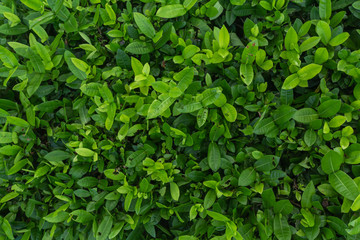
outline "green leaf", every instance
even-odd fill
[[[34,10],[39,12],[43,10],[44,6],[43,2],[40,0],[21,0],[22,3],[28,7]]]
[[[0,132],[0,144],[4,144],[11,143],[13,142],[12,135],[12,133],[8,132]]]
[[[303,214],[304,219],[306,222],[306,223],[309,227],[313,227],[315,224],[315,219],[313,214],[307,209],[302,208],[301,211],[302,216]]]
[[[115,57],[116,61],[121,68],[130,69],[131,65],[131,61],[129,56],[124,51],[120,49],[119,50],[118,48],[117,53]]]
[[[63,105],[62,101],[56,100],[52,100],[54,101],[47,101],[35,106],[34,110],[37,111],[51,113],[55,111],[55,110]]]
[[[68,219],[69,217],[69,213],[67,212],[62,211],[58,213],[56,212],[50,213],[50,214],[42,218],[45,220],[50,223],[60,223]]]
[[[322,64],[326,62],[329,58],[329,54],[326,48],[318,48],[315,53],[314,62],[317,64]]]
[[[94,177],[85,177],[77,181],[77,184],[82,187],[87,188],[91,188],[97,186],[98,182],[98,179]]]
[[[269,69],[273,68],[273,62],[270,60],[266,60],[263,64],[262,63],[260,67],[266,71],[271,70]]]
[[[209,133],[210,141],[217,141],[222,135],[223,137],[224,131],[225,133],[225,128],[223,124],[214,124],[210,130],[210,135]]]
[[[266,118],[259,121],[254,128],[253,132],[258,135],[266,134],[266,133],[270,131],[274,128],[276,127],[272,118]]]
[[[280,158],[276,156],[272,155],[266,155],[262,157],[254,163],[254,168],[258,171],[268,172],[269,171],[273,169],[278,165]]]
[[[304,52],[314,47],[319,43],[321,38],[319,37],[311,37],[307,39],[300,45],[300,51],[303,52]]]
[[[169,92],[169,96],[176,99],[176,98],[180,97],[183,93],[177,86],[172,88],[171,89]]]
[[[198,52],[200,51],[200,48],[196,47],[198,46],[193,45],[189,45],[185,47],[182,53],[182,57],[185,59],[188,59],[192,57]],[[180,55],[179,57],[181,57]]]
[[[259,66],[262,65],[265,60],[266,56],[266,52],[262,49],[259,49],[256,53],[256,62]]]
[[[210,211],[208,210],[206,211],[207,215],[208,215],[215,220],[218,221],[227,222],[231,220],[225,216],[224,215],[214,211]]]
[[[11,156],[16,155],[21,149],[22,151],[22,148],[16,145],[6,145],[0,148],[0,154],[6,155],[7,156]]]
[[[280,126],[286,123],[292,118],[296,111],[296,109],[287,105],[282,105],[275,110],[273,114],[273,118],[275,123]]]
[[[159,100],[154,100],[150,106],[148,110],[147,118],[150,119],[151,119],[155,118],[159,116],[163,113],[168,109],[169,109],[176,99],[171,97],[167,97],[166,99],[160,102]]]
[[[116,103],[114,102],[112,102],[109,106],[107,114],[107,117],[105,121],[105,127],[107,130],[111,130],[111,129],[113,125],[114,120],[116,112]]]
[[[199,110],[197,116],[197,121],[198,127],[202,127],[206,122],[208,115],[208,110],[207,108],[203,108]]]
[[[350,34],[346,32],[342,32],[344,33],[341,33],[330,40],[329,44],[334,47],[339,45],[345,42],[350,36]]]
[[[208,209],[215,203],[216,199],[216,194],[214,190],[210,190],[210,192],[209,190],[205,196],[204,201],[204,208],[207,209]]]
[[[139,28],[141,32],[145,35],[150,38],[154,38],[156,32],[152,24],[149,19],[142,14],[137,12],[134,12],[134,19],[136,24]]]
[[[2,46],[0,46],[0,59],[4,65],[5,67],[9,68],[13,68],[19,65],[18,61],[14,55],[14,54],[4,47]]]
[[[155,81],[157,82],[152,82],[151,85],[154,89],[156,91],[162,93],[168,93],[170,89],[169,85],[167,83],[159,81]]]
[[[183,5],[186,10],[189,10],[196,4],[197,0],[184,0]]]
[[[340,170],[337,171],[329,175],[329,181],[332,187],[340,194],[344,197],[352,201],[356,199],[359,194],[358,186],[350,176],[344,172]]]
[[[334,28],[335,27],[341,22],[346,14],[346,12],[344,11],[339,11],[341,12],[337,12],[331,19],[330,22],[330,26]]]
[[[13,231],[11,226],[9,222],[6,218],[2,218],[1,221],[2,221],[1,226],[2,229],[5,234],[8,238],[9,239],[14,239],[13,232],[11,231]]]
[[[101,222],[97,230],[96,235],[96,240],[106,240],[110,234],[113,223],[113,218],[110,216],[105,216]]]
[[[241,60],[242,64],[240,66],[240,71],[242,71],[243,73],[240,72],[240,76],[244,75],[245,77],[246,73],[246,68],[250,66],[251,67],[255,59],[256,61],[256,54],[258,50],[258,45],[255,41],[251,41],[253,42],[248,43],[246,47],[244,49],[241,56]],[[243,68],[245,69],[242,69]]]
[[[102,98],[108,103],[112,103],[114,100],[113,94],[112,93],[108,87],[107,84],[105,84],[101,87],[99,87],[99,92]]]
[[[262,0],[261,0],[259,4],[261,5],[261,7],[269,11],[271,11],[273,7],[272,6],[268,1]]]
[[[139,60],[133,57],[131,57],[131,66],[134,72],[135,76],[141,74],[142,74],[142,69],[143,71],[144,66]]]
[[[221,94],[221,90],[218,88],[209,88],[211,89],[207,89],[201,94],[201,98],[202,96],[201,102],[204,107],[206,107],[212,104],[219,98]]]
[[[35,41],[35,45],[36,51],[42,59],[44,64],[46,65],[45,68],[47,70],[51,70],[53,67],[54,66],[51,60],[50,54],[48,49],[43,45]]]
[[[189,113],[197,111],[201,109],[202,109],[202,104],[199,102],[194,102],[192,103],[184,105],[181,109],[180,107],[179,111],[182,113]]]
[[[124,205],[124,209],[127,213],[129,210],[130,206],[133,199],[133,197],[134,197],[132,192],[131,192],[127,193],[127,194],[125,198]]]
[[[129,52],[133,54],[146,54],[150,53],[154,51],[154,47],[149,43],[139,41],[135,41],[131,43],[125,48],[125,51]]]
[[[173,58],[173,62],[176,64],[182,64],[184,61],[185,60],[184,57],[179,55],[180,56],[176,56]]]
[[[70,11],[63,5],[63,1],[51,0],[47,0],[47,2],[52,10],[54,12],[55,12],[57,17],[61,20],[65,22],[69,18],[70,14]]]
[[[8,170],[7,175],[12,175],[16,173],[22,169],[28,162],[28,160],[26,159],[22,160],[21,160],[17,162]]]
[[[75,152],[81,156],[86,157],[92,157],[95,153],[95,152],[89,149],[85,148],[78,148],[74,150],[76,151]]]
[[[281,213],[283,216],[292,213],[294,207],[293,206],[290,201],[286,199],[287,200],[283,200],[277,201],[274,205],[274,213],[276,214]]]
[[[289,76],[285,79],[285,80],[282,86],[282,89],[289,90],[294,88],[300,83],[300,79],[298,75],[299,74],[293,74]]]
[[[254,73],[253,68],[251,64],[241,64],[240,67],[240,76],[243,81],[246,85],[250,85],[252,82],[254,77]]]
[[[106,3],[108,4],[105,4],[105,9],[110,20],[109,22],[105,22],[104,25],[110,25],[115,23],[116,19],[116,15],[113,9],[110,4]]]
[[[44,158],[48,160],[48,161],[54,165],[57,165],[64,160],[68,159],[72,156],[71,155],[70,153],[59,150],[55,150],[45,155]]]
[[[27,51],[29,47],[29,46],[26,45],[21,43],[15,42],[8,42],[8,45],[15,50],[15,52],[19,55],[24,57],[29,58],[28,51]]]
[[[319,5],[319,15],[322,20],[326,20],[330,19],[331,15],[331,0],[320,0]]]
[[[25,128],[30,126],[30,124],[26,121],[20,118],[12,116],[7,116],[7,122],[10,124],[22,127],[26,127]]]
[[[235,16],[241,16],[239,17],[248,16],[256,13],[256,8],[252,7],[253,6],[249,3],[246,3],[241,6],[235,6],[232,10],[232,11]]]
[[[325,183],[323,184],[322,184],[317,187],[320,192],[326,196],[330,197],[334,197],[338,195],[337,194],[330,184],[326,183]]]
[[[76,19],[72,13],[69,18],[65,21],[64,26],[65,31],[68,33],[70,33],[78,31],[78,23]]]
[[[29,81],[27,89],[28,96],[30,97],[37,91],[41,84],[44,76],[44,74],[35,73],[34,76],[29,79]]]
[[[28,27],[24,25],[20,24],[17,25],[13,27],[10,27],[10,25],[6,23],[0,26],[0,33],[9,36],[20,35],[27,32],[28,31]]]
[[[340,235],[344,236],[346,235],[346,231],[344,230],[348,227],[347,226],[344,222],[344,221],[336,217],[332,216],[327,216],[327,220],[326,220],[329,226],[339,234],[342,234]]]
[[[359,210],[360,208],[360,195],[358,195],[351,206],[351,210],[355,212]]]
[[[75,57],[70,51],[65,51],[64,53],[64,57],[67,64],[70,70],[75,76],[81,80],[85,80],[87,77],[86,73],[78,69],[74,64],[71,59]]]
[[[328,23],[324,21],[318,21],[318,22],[316,26],[316,31],[319,37],[320,37],[323,44],[327,45],[331,38],[331,31],[330,27]]]
[[[248,186],[255,182],[256,176],[256,172],[254,168],[252,167],[250,167],[242,171],[239,177],[238,181],[238,185],[241,186]]]
[[[360,10],[360,1],[357,1],[352,4],[352,5],[355,9]]]
[[[225,116],[225,119],[229,122],[235,122],[235,121],[237,117],[237,113],[236,108],[232,105],[228,103],[225,103],[221,108],[222,111],[224,116]]]
[[[15,26],[21,22],[20,18],[16,15],[12,13],[8,12],[4,12],[3,14],[5,18],[6,17],[11,23],[11,27]]]
[[[319,117],[323,118],[327,118],[332,116],[334,115],[340,110],[341,106],[341,100],[337,99],[330,99],[320,104],[318,108]]]
[[[195,205],[194,205],[190,208],[189,217],[190,221],[196,218],[196,217],[198,213]]]
[[[114,226],[111,231],[109,235],[109,239],[113,239],[114,238],[119,234],[123,227],[125,223],[123,220],[122,222],[116,223],[115,222]]]
[[[346,119],[346,117],[344,116],[339,116],[341,115],[337,116],[336,116],[330,120],[329,125],[329,127],[334,128],[340,127],[341,125],[345,123]]]
[[[107,35],[110,37],[115,38],[119,38],[124,36],[123,32],[119,30],[109,30],[111,31],[107,32]],[[119,49],[117,49],[121,51],[123,50]]]
[[[38,168],[37,168],[34,174],[34,178],[38,178],[43,176],[47,174],[50,170],[50,167],[46,165]]]
[[[45,73],[45,66],[43,62],[42,61],[41,57],[30,48],[28,48],[27,51],[27,55],[29,55],[29,58],[31,63],[33,67],[35,72],[40,73]]]
[[[174,18],[185,15],[187,11],[186,11],[185,7],[181,4],[173,4],[171,5],[167,5],[159,8],[156,14],[156,16],[160,17],[161,18]]]
[[[312,147],[310,146],[314,145],[317,139],[317,136],[314,130],[310,129],[306,130],[306,131],[304,135],[304,140],[307,146]]]
[[[298,122],[307,124],[310,123],[315,120],[318,119],[318,115],[316,111],[314,109],[310,108],[302,108],[304,109],[297,110],[293,116],[293,119]]]
[[[180,191],[178,185],[174,182],[170,182],[170,192],[173,200],[178,201],[180,195]]]
[[[276,214],[274,218],[273,225],[274,233],[278,240],[291,240],[291,236],[292,236],[290,227],[285,217],[280,214]]]
[[[226,96],[222,93],[221,93],[219,97],[214,103],[217,107],[221,107],[225,105],[227,102]]]
[[[174,74],[174,79],[179,82],[177,86],[180,90],[181,92],[185,92],[185,91],[192,82],[194,77],[194,72],[193,68],[186,68],[181,71],[181,72]]]
[[[230,36],[228,31],[225,26],[223,26],[220,31],[219,34],[219,47],[223,49],[226,49],[228,46],[230,42]]]
[[[356,99],[356,100],[360,100],[360,84],[356,84],[356,85],[353,90],[353,94]]]
[[[314,186],[313,181],[310,181],[306,187],[302,195],[301,202],[301,207],[306,208],[311,208],[312,206],[312,197],[315,193],[316,191]]]
[[[0,199],[0,203],[4,203],[9,201],[15,198],[20,194],[16,192],[11,192],[9,193],[8,193],[5,195]]]
[[[298,36],[297,33],[293,27],[290,27],[285,37],[285,47],[287,51],[292,50],[294,49],[297,44],[298,40]]]
[[[221,159],[220,150],[218,146],[215,142],[211,142],[209,145],[208,150],[208,154],[207,158],[210,169],[214,171],[215,172],[220,168],[221,164]]]
[[[268,209],[273,207],[276,201],[275,195],[272,189],[273,188],[269,188],[265,190],[264,190],[261,195],[262,201],[265,209]]]
[[[106,169],[104,172],[105,176],[110,179],[115,181],[119,181],[123,179],[125,178],[123,177],[125,177],[123,173],[119,172],[116,171],[118,170],[112,169]]]
[[[80,209],[76,210],[70,213],[70,215],[76,216],[78,218],[72,219],[76,222],[82,223],[86,223],[92,221],[94,218],[94,216],[90,213],[84,210]]]
[[[322,69],[322,65],[314,64],[310,64],[300,69],[297,73],[300,80],[300,81],[304,81],[309,80],[316,76]]]
[[[77,68],[81,71],[85,73],[86,73],[89,68],[88,64],[85,62],[79,59],[75,58],[70,58],[70,59],[76,68]]]

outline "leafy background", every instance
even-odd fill
[[[0,8],[0,239],[177,239],[184,240],[207,239],[219,240],[226,239],[360,239],[360,206],[360,145],[358,141],[360,98],[360,1],[350,0],[329,1],[247,0],[167,0],[89,0],[1,0]]]

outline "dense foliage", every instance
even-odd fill
[[[359,141],[360,90],[360,1],[348,0],[130,0],[1,0],[0,8],[0,239],[98,239],[168,239],[191,240],[202,239],[225,240],[280,239],[360,239],[360,146]]]

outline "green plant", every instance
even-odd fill
[[[288,1],[204,0],[1,0],[0,8],[0,239],[174,239],[185,240],[208,239],[216,240],[269,239],[360,239],[360,147],[359,140],[360,78],[360,2],[355,0]]]

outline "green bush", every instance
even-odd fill
[[[57,0],[0,0],[0,239],[42,240],[53,239],[107,240],[169,239],[190,240],[202,239],[221,240],[360,239],[360,147],[359,140],[360,77],[360,1],[352,0],[272,0]]]

